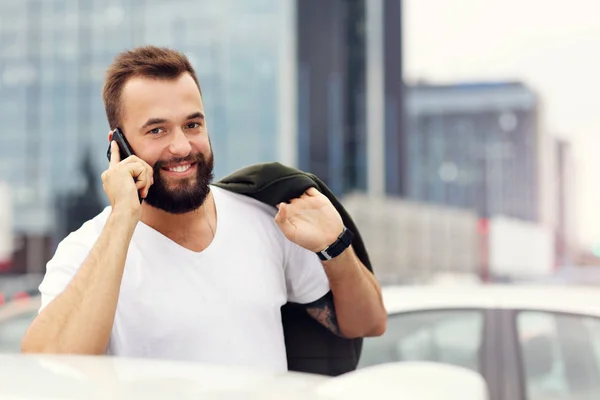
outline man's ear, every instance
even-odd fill
[[[113,131],[111,131],[113,130],[109,131],[108,136],[108,142],[110,143],[112,140],[113,135]]]

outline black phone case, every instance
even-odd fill
[[[113,133],[112,140],[115,141],[119,148],[120,155],[121,161],[134,154],[131,147],[124,136],[119,128],[116,128]],[[111,145],[112,141],[110,142],[107,152],[107,157],[110,163],[111,155]],[[139,189],[138,192],[138,197],[141,204],[143,200],[141,196]]]
[[[120,155],[121,161],[134,154],[131,147],[122,133],[119,128],[116,128],[113,133],[113,140],[116,141],[120,151]],[[111,157],[111,153],[110,142],[107,152],[107,157],[110,162]]]

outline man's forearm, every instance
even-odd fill
[[[340,330],[343,335],[350,338],[356,337],[379,336],[385,332],[387,321],[387,314],[383,304],[380,286],[371,272],[363,265],[355,254],[353,248],[351,247],[334,259],[322,262],[329,280],[334,299],[335,311]]]
[[[105,354],[114,320],[127,252],[137,222],[133,220],[130,215],[113,211],[95,245],[75,276],[63,292],[44,308],[34,321],[23,339],[22,352],[47,353],[94,354]]]

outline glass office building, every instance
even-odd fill
[[[93,1],[89,0],[0,0],[0,179],[11,184],[15,198],[15,227],[17,232],[36,233],[52,231],[54,220],[54,203],[57,195],[80,188],[84,181],[78,172],[82,157],[90,156],[98,176],[105,169],[108,128],[101,96],[105,69],[119,51],[144,44],[173,47],[186,53],[197,70],[204,97],[208,126],[215,153],[217,178],[248,164],[275,160],[295,164],[294,81],[295,0],[168,0]]]
[[[298,163],[301,168],[312,172],[324,180],[336,194],[341,195],[355,191],[367,191],[379,194],[404,195],[403,155],[405,143],[403,66],[402,59],[402,1],[395,0],[299,0],[297,4],[298,146]]]
[[[520,82],[501,82],[454,85],[418,85],[409,87],[406,95],[407,113],[407,146],[406,161],[407,197],[417,201],[428,202],[475,210],[483,219],[497,214],[534,222],[540,220],[539,201],[538,142],[540,134],[538,124],[539,101],[535,92]]]

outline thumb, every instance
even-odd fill
[[[285,203],[281,203],[276,206],[278,210],[278,212],[276,216],[275,217],[275,221],[279,224],[280,224],[286,221],[287,217],[287,204]]]

